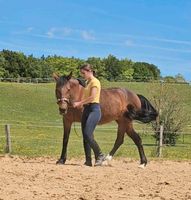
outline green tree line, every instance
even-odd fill
[[[92,64],[98,76],[103,79],[110,81],[129,81],[133,80],[142,81],[157,80],[161,78],[160,71],[157,66],[144,62],[134,62],[130,59],[127,58],[123,59],[119,59],[113,55],[109,55],[105,58],[94,57],[90,57],[86,60],[72,57],[64,57],[55,55],[53,56],[41,56],[41,58],[37,58],[32,55],[26,56],[24,53],[7,50],[2,50],[0,53],[0,78],[17,78],[21,77],[32,78],[51,78],[53,71],[63,75],[67,74],[72,71],[75,76],[79,76],[79,72],[78,67],[84,63],[88,63]]]

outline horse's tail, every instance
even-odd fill
[[[134,106],[130,104],[128,105],[127,106],[128,111],[125,114],[125,116],[133,120],[137,120],[142,122],[144,123],[148,123],[152,121],[155,121],[158,115],[158,112],[156,110],[151,104],[148,99],[147,99],[143,96],[138,94],[137,96],[138,96],[141,102],[141,110],[137,111],[135,110]]]

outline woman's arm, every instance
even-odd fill
[[[98,91],[98,88],[96,87],[92,87],[90,92],[90,96],[85,99],[81,100],[77,102],[74,102],[73,107],[80,107],[84,105],[85,104],[91,103],[94,98],[95,98]]]

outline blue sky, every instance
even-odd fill
[[[85,59],[92,56],[97,57],[107,57],[110,53],[120,59],[127,58],[136,61],[152,63],[159,68],[163,76],[171,75],[173,76],[180,73],[189,81],[191,81],[191,1],[189,0],[91,0],[29,0],[0,0],[0,50],[5,49],[20,51],[28,55],[32,54],[37,57],[57,54],[55,55],[80,58]]]

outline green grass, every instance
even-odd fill
[[[5,141],[4,124],[10,124],[11,126],[12,154],[26,156],[48,156],[59,157],[60,155],[62,144],[62,118],[58,113],[58,109],[55,100],[54,87],[55,87],[54,83],[48,84],[32,84],[0,83],[0,154],[4,154]],[[175,147],[163,147],[163,158],[172,159],[191,159],[191,135],[184,135],[184,139],[181,135]],[[113,146],[116,136],[116,126],[114,122],[109,124],[97,127],[95,134],[96,139],[105,153],[109,152]],[[143,142],[146,154],[149,159],[155,158],[156,154],[156,150],[155,141],[151,134],[152,133],[143,133],[151,127],[149,125],[135,124],[135,126],[141,135]],[[81,132],[78,123],[75,124],[78,134],[77,136],[73,127],[72,129],[68,149],[68,157],[78,157],[84,155],[83,149]],[[103,83],[104,87],[114,86],[117,87],[125,87],[149,97],[149,83],[131,83],[117,82],[115,83]],[[119,157],[125,157],[138,159],[139,157],[137,149],[129,137],[125,137],[125,141],[115,155]],[[176,87],[184,98],[184,102],[187,107],[188,113],[189,115],[191,112],[191,87],[187,85],[172,85],[172,87]],[[185,130],[191,132],[189,127]]]

